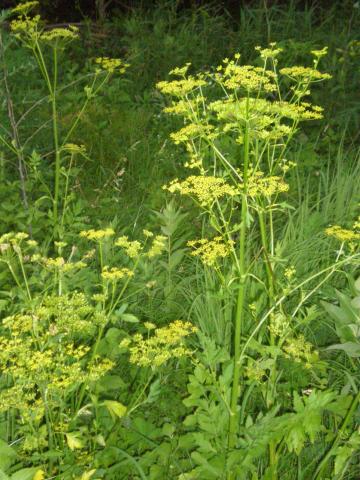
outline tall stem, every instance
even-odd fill
[[[55,168],[54,189],[53,212],[53,223],[54,233],[57,228],[58,224],[58,205],[59,197],[60,175],[61,161],[60,157],[59,142],[58,132],[57,113],[56,95],[57,81],[57,47],[55,44],[54,49],[53,59],[54,63],[54,73],[52,93],[52,113],[53,135],[55,155]]]
[[[268,299],[269,309],[272,308],[275,301],[275,290],[273,269],[269,255],[268,238],[264,216],[262,209],[259,212],[259,222],[262,246],[264,252],[268,286]],[[277,463],[276,442],[270,440],[269,447],[269,460],[271,480],[277,480]],[[268,408],[272,407],[277,374],[276,369],[276,365],[274,365],[270,374],[270,395],[267,395]],[[270,342],[271,346],[275,346],[275,339],[273,333],[270,331]],[[270,222],[272,225],[272,218],[270,218]]]
[[[243,152],[244,160],[243,180],[244,184],[244,188],[241,209],[241,225],[240,234],[239,257],[239,272],[240,280],[235,317],[234,348],[234,366],[230,406],[230,413],[228,444],[229,449],[234,448],[236,443],[236,437],[238,426],[238,417],[237,406],[239,394],[240,370],[241,366],[239,361],[241,352],[241,336],[244,312],[244,305],[246,294],[246,263],[247,219],[248,206],[247,205],[247,182],[249,158],[249,138],[248,123],[246,123],[244,138],[244,148]],[[231,473],[229,479],[233,478]]]

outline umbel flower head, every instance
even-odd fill
[[[209,206],[216,200],[226,196],[236,196],[240,191],[228,184],[226,182],[223,178],[210,176],[201,175],[199,176],[191,176],[183,181],[176,179],[174,180],[167,186],[162,187],[172,193],[177,192],[183,195],[188,195],[194,197],[199,202],[201,206]]]
[[[128,63],[124,63],[121,59],[116,58],[104,57],[99,57],[95,59],[95,61],[98,66],[98,70],[101,71],[106,71],[110,73],[113,73],[117,72],[123,74],[129,66],[129,64]]]
[[[179,358],[190,355],[191,351],[184,345],[184,339],[198,330],[189,322],[185,322],[177,320],[167,326],[155,329],[153,324],[149,323],[143,325],[149,330],[153,330],[154,334],[150,337],[145,339],[139,333],[130,338],[126,338],[121,342],[120,346],[127,349],[130,354],[130,362],[143,367],[159,367],[171,359]]]
[[[190,241],[186,244],[194,249],[190,254],[194,256],[199,256],[201,260],[205,265],[210,266],[214,266],[219,259],[227,257],[231,254],[234,243],[232,240],[225,241],[221,236],[216,236],[212,240],[204,239]]]
[[[10,27],[15,36],[24,42],[28,46],[34,46],[34,42],[39,41],[43,41],[51,44],[54,41],[64,43],[78,38],[78,28],[74,26],[70,26],[67,28],[55,28],[45,31],[42,24],[40,16],[36,15],[32,17],[29,16],[30,11],[40,3],[36,1],[30,1],[25,3],[20,4],[13,9],[12,8],[12,13],[17,15],[17,18],[11,22]]]

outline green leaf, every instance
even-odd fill
[[[80,437],[80,432],[68,432],[70,433],[66,433],[66,437],[67,443],[69,447],[71,450],[80,449],[83,447],[83,442]]]
[[[358,296],[356,297],[351,300],[351,306],[356,309],[360,309],[360,296]],[[360,323],[360,319],[359,317],[359,321]]]
[[[346,343],[332,345],[326,348],[328,349],[325,350],[341,350],[345,352],[349,357],[356,358],[360,357],[360,345],[359,343],[351,342],[344,342]]]
[[[121,418],[125,415],[127,411],[127,407],[122,404],[122,403],[115,401],[109,400],[107,400],[103,402],[103,404],[108,410],[112,418],[115,419],[116,417]]]
[[[11,476],[11,480],[33,480],[34,475],[38,472],[39,468],[37,467],[33,467],[29,468],[25,468],[18,471]]]
[[[10,478],[4,471],[0,469],[0,480],[10,480]]]
[[[122,321],[129,323],[139,323],[139,319],[134,315],[132,314],[128,314],[124,313],[126,314],[122,314],[120,318],[121,318]]]
[[[0,470],[4,470],[6,471],[12,464],[15,460],[16,456],[17,456],[16,453],[7,443],[0,439]]]

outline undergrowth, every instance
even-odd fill
[[[302,480],[353,479],[359,478],[359,363],[360,354],[359,207],[358,91],[360,44],[355,34],[360,22],[358,5],[351,2],[335,2],[326,10],[319,5],[303,6],[293,0],[285,6],[254,1],[229,13],[216,4],[186,9],[171,1],[118,14],[99,25],[95,36],[87,23],[78,28],[48,27],[37,14],[38,2],[27,2],[2,13],[0,39],[1,84],[0,137],[1,214],[0,243],[0,478],[5,480],[96,479]]]

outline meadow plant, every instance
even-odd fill
[[[156,87],[171,99],[164,112],[183,118],[183,127],[170,135],[175,144],[184,146],[188,158],[184,166],[195,172],[183,180],[175,179],[163,187],[169,192],[191,197],[202,212],[204,237],[187,242],[192,254],[200,259],[205,268],[212,268],[217,274],[220,288],[226,288],[233,294],[232,348],[220,357],[219,367],[210,362],[210,372],[220,368],[220,372],[207,381],[203,368],[191,379],[187,405],[197,409],[197,414],[190,415],[187,425],[196,425],[203,431],[205,444],[196,449],[201,434],[194,432],[193,459],[198,466],[182,478],[193,478],[207,474],[207,478],[245,479],[250,472],[255,475],[256,469],[251,462],[268,448],[268,462],[260,478],[279,479],[278,463],[285,444],[290,452],[300,453],[307,437],[314,442],[315,432],[322,429],[321,423],[315,421],[311,432],[310,422],[305,422],[296,441],[294,430],[299,429],[298,416],[293,430],[285,429],[279,437],[269,424],[265,439],[253,438],[253,442],[259,441],[259,452],[254,446],[251,454],[251,434],[242,434],[244,426],[255,421],[247,410],[247,405],[257,389],[262,397],[261,416],[286,425],[276,413],[286,401],[281,395],[282,364],[285,360],[300,365],[306,377],[319,376],[324,380],[317,351],[299,330],[302,308],[315,292],[342,266],[358,261],[359,253],[354,244],[359,238],[357,227],[349,231],[337,226],[328,228],[325,233],[341,240],[341,246],[332,264],[321,271],[311,272],[305,280],[297,280],[295,270],[291,265],[285,268],[276,251],[277,239],[276,219],[289,207],[284,198],[289,186],[286,180],[289,170],[298,167],[292,159],[289,146],[301,123],[320,120],[324,109],[309,102],[312,88],[331,77],[320,71],[319,64],[327,49],[311,51],[312,67],[296,66],[278,68],[282,50],[274,42],[267,48],[256,47],[260,57],[255,65],[242,65],[240,53],[236,53],[232,59],[226,58],[215,69],[190,75],[191,63],[171,71],[172,80],[159,82]],[[335,399],[330,389],[324,392],[313,390],[309,398],[293,392],[295,413],[306,412],[308,402],[319,409],[316,415],[321,417],[324,411]],[[217,411],[220,430],[203,425],[203,416]],[[199,392],[212,382],[220,397],[207,396]],[[258,291],[258,302],[249,305],[250,292]],[[352,248],[345,254],[344,242],[350,242]],[[258,431],[264,432],[259,419]],[[265,298],[265,305],[261,304],[260,298]]]
[[[32,168],[32,174],[45,191],[45,196],[51,203],[50,225],[52,226],[54,238],[60,239],[64,232],[66,215],[71,198],[70,193],[76,159],[78,157],[88,158],[85,146],[71,143],[72,137],[88,106],[105,87],[114,74],[120,75],[124,74],[129,65],[120,59],[105,57],[95,58],[93,73],[89,76],[92,81],[84,86],[84,94],[76,113],[64,130],[64,122],[61,118],[61,111],[59,105],[64,92],[74,84],[61,84],[61,78],[59,73],[61,68],[62,54],[79,36],[78,28],[74,26],[47,29],[40,16],[32,13],[38,6],[38,1],[31,1],[20,4],[12,10],[12,15],[16,17],[10,24],[11,33],[23,46],[30,51],[38,67],[47,92],[47,97],[51,106],[52,146],[51,151],[39,153],[34,149],[26,159],[27,150],[24,146],[29,140],[21,142],[19,137],[16,144],[4,135],[0,135],[0,141],[9,151],[17,156],[21,155],[27,168]],[[44,172],[42,163],[47,162],[49,155],[53,160],[51,167],[53,171],[52,179],[48,179]],[[24,118],[39,103],[37,102],[21,117]],[[37,130],[31,134],[30,139],[39,132]]]
[[[31,467],[30,474],[57,475],[63,478],[94,473],[96,455],[105,447],[112,428],[125,415],[129,416],[143,402],[146,391],[162,365],[170,360],[192,355],[183,340],[196,330],[190,323],[177,320],[162,328],[149,321],[143,323],[134,315],[128,312],[124,298],[139,268],[156,261],[166,249],[166,237],[144,230],[142,241],[131,240],[126,236],[117,236],[111,227],[100,230],[90,229],[80,232],[79,245],[71,247],[62,241],[54,243],[55,257],[47,257],[38,243],[23,232],[5,234],[0,238],[2,275],[13,294],[13,307],[8,303],[7,311],[13,311],[2,322],[0,341],[0,370],[1,374],[0,405],[1,425],[5,426],[5,441],[15,446],[8,451],[9,467],[18,460]],[[120,390],[113,399],[99,394],[99,384],[106,379],[115,379],[120,360],[126,361],[128,351],[130,365],[151,367],[151,373],[134,397],[129,399],[129,409],[119,400]],[[100,426],[103,416],[113,418],[108,427]],[[111,354],[111,348],[116,349],[117,355]]]

